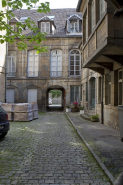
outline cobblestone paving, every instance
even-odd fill
[[[24,122],[20,123],[16,122],[11,123],[11,129],[8,134],[6,138],[0,141],[0,185],[36,185],[51,185],[49,184],[56,185],[110,185],[109,181],[96,162],[75,131],[66,117],[63,113],[47,113],[45,114],[40,114],[39,119],[31,122]]]

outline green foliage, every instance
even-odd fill
[[[66,108],[70,108],[70,105],[66,105]]]
[[[57,97],[57,98],[61,96],[62,92],[59,90],[52,90],[48,93],[52,93],[52,98]]]
[[[98,115],[92,115],[91,118],[94,119],[98,119],[99,118]]]
[[[46,37],[46,33],[41,33],[35,22],[30,19],[31,18],[26,19],[24,23],[18,22],[16,24],[16,32],[13,28],[13,27],[8,24],[8,21],[11,20],[12,17],[16,17],[15,16],[13,12],[15,10],[22,9],[24,3],[24,5],[26,5],[28,10],[35,7],[36,3],[39,3],[39,5],[37,9],[37,12],[42,13],[42,12],[46,13],[50,11],[49,4],[49,2],[41,3],[38,2],[41,0],[2,0],[2,9],[0,12],[0,31],[6,30],[6,34],[2,35],[0,35],[0,43],[2,44],[5,42],[9,42],[11,45],[17,39],[19,39],[17,46],[19,50],[24,50],[28,48],[28,41],[31,43],[35,42],[36,45],[33,46],[36,51],[37,49],[37,53],[47,51],[47,48],[40,45],[43,40],[46,40],[45,35]],[[30,36],[27,37],[22,33],[23,31],[26,27],[32,32],[35,34]],[[8,9],[6,8],[7,6],[8,8]]]
[[[83,110],[84,110],[84,107],[81,107],[78,109]]]

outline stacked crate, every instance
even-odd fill
[[[33,120],[33,117],[32,104],[26,103],[20,103],[18,104],[13,104],[14,117],[14,121],[29,121]]]
[[[8,119],[9,121],[13,121],[14,117],[13,108],[13,104],[9,103],[2,103],[1,106],[7,113],[8,115]]]
[[[33,119],[38,119],[38,107],[37,103],[32,103],[33,116]]]
[[[38,107],[37,103],[22,103],[14,104],[8,103],[4,103],[1,105],[6,112],[7,112],[8,116],[8,120],[11,121],[30,121],[34,119],[37,119],[38,117]]]

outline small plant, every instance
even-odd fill
[[[78,104],[79,103],[75,101],[73,104],[73,105],[75,108],[79,108]]]
[[[91,118],[94,119],[98,119],[98,115],[92,115]]]
[[[84,110],[84,107],[81,107],[78,109],[83,110]]]
[[[67,107],[69,110],[70,106],[71,105],[66,105],[66,109]]]
[[[97,122],[99,119],[98,115],[92,115],[91,118],[92,123],[93,122]]]

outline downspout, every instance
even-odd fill
[[[104,124],[104,120],[103,107],[103,78],[104,76],[102,74],[102,78],[101,89],[102,93],[101,91],[101,124]]]

